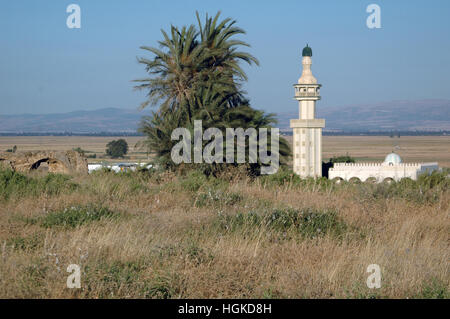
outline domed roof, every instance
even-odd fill
[[[303,57],[307,56],[311,57],[312,55],[312,50],[308,45],[308,43],[304,49],[303,47],[302,55]]]
[[[385,157],[384,163],[391,165],[391,164],[393,165],[402,163],[402,161],[401,157],[397,154],[393,152],[389,154]]]

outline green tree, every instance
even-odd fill
[[[270,128],[275,122],[273,114],[266,114],[251,107],[241,88],[242,82],[248,79],[240,65],[242,61],[249,64],[258,64],[257,59],[248,53],[240,51],[240,47],[249,47],[247,43],[233,38],[246,32],[235,26],[236,21],[227,18],[219,22],[220,11],[214,18],[207,15],[203,25],[197,12],[198,27],[192,26],[179,28],[171,25],[170,36],[162,30],[164,40],[159,42],[161,49],[149,47],[140,47],[154,55],[152,59],[138,58],[139,63],[143,64],[151,77],[137,80],[140,84],[135,87],[147,91],[148,100],[143,103],[142,107],[159,104],[159,108],[150,115],[142,119],[140,131],[147,135],[146,145],[150,150],[155,152],[159,161],[167,167],[173,166],[169,155],[176,141],[171,141],[171,132],[178,127],[193,129],[193,120],[202,119],[203,130],[214,126],[220,129],[241,127],[245,129],[251,127],[258,129],[263,127]],[[289,146],[284,139],[280,139],[280,157],[283,163],[290,154]]]
[[[108,143],[107,146],[106,150],[106,154],[112,158],[116,158],[123,157],[128,151],[128,146],[127,142],[123,139],[118,139],[120,140],[114,140]]]

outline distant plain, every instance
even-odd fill
[[[401,156],[404,162],[438,162],[441,167],[450,167],[450,136],[405,136],[392,138],[388,136],[323,136],[323,159],[328,160],[331,156],[349,155],[355,158],[359,162],[373,161],[378,162],[382,161],[387,154],[394,150]],[[79,147],[86,151],[86,155],[97,154],[95,159],[90,158],[88,162],[111,161],[118,161],[105,157],[106,144],[110,141],[121,138],[125,139],[129,146],[129,153],[123,161],[146,161],[152,156],[146,150],[135,146],[139,141],[143,141],[145,137],[107,137],[75,136],[22,136],[18,137],[0,137],[0,152],[9,149],[16,145],[19,151],[56,150],[69,150]],[[287,136],[288,141],[292,143],[292,137]]]

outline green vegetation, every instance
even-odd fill
[[[105,207],[98,207],[90,205],[88,206],[73,206],[65,209],[61,211],[50,212],[43,217],[39,219],[39,222],[42,227],[49,228],[57,226],[60,226],[68,228],[74,228],[81,225],[94,221],[98,221],[104,219],[111,219],[116,218],[120,215],[117,213],[112,211]]]
[[[428,202],[437,202],[444,191],[450,189],[450,182],[447,171],[435,172],[430,175],[420,175],[417,181],[406,179],[390,183],[367,183],[353,184],[349,182],[343,181],[338,185],[326,178],[312,179],[314,178],[303,179],[288,169],[282,168],[275,174],[257,177],[255,181],[259,182],[262,186],[271,189],[275,189],[281,186],[293,189],[318,191],[328,193],[346,189],[357,193],[363,198],[375,200],[393,198],[403,198],[411,201],[423,203]],[[44,194],[51,196],[73,192],[82,186],[72,181],[72,177],[67,175],[50,173],[43,176],[30,176],[10,170],[0,170],[0,199],[21,198],[28,196],[37,196]],[[173,191],[188,191],[194,194],[193,203],[198,207],[213,205],[233,205],[243,200],[243,195],[232,192],[226,192],[227,180],[223,178],[205,174],[202,170],[188,170],[185,174],[178,175],[177,181],[160,186],[167,190],[172,187]],[[99,171],[91,174],[101,179],[92,181],[92,185],[82,187],[85,191],[108,197],[113,196],[123,199],[127,196],[139,194],[155,190],[148,187],[150,181],[158,182],[165,173],[161,171],[143,171],[129,172],[118,174],[106,171]],[[110,176],[110,181],[106,184],[100,185],[102,176]]]
[[[310,238],[320,237],[328,234],[334,236],[340,236],[344,234],[348,227],[343,221],[339,220],[335,211],[328,210],[322,211],[308,208],[303,210],[287,209],[278,209],[268,212],[260,212],[238,213],[234,215],[219,215],[217,222],[221,229],[233,232],[239,230],[249,231],[255,228],[257,229],[263,227],[267,230],[271,230],[281,232],[295,231],[305,237]]]
[[[433,278],[431,281],[423,285],[421,293],[417,296],[416,297],[420,299],[448,299],[450,298],[450,294],[449,287],[443,282],[436,278]]]
[[[379,183],[375,184],[367,183],[362,183],[357,189],[359,190],[362,197],[374,199],[403,198],[415,202],[422,203],[439,201],[441,194],[450,188],[450,180],[445,172],[435,172],[430,175],[424,174],[420,176],[417,181],[405,178],[397,182],[393,181],[392,183]]]
[[[160,108],[149,117],[144,117],[139,131],[148,136],[145,144],[148,149],[156,153],[159,163],[162,167],[175,169],[176,167],[170,158],[172,148],[177,142],[170,139],[174,128],[185,128],[193,132],[193,120],[202,120],[203,131],[211,127],[219,128],[225,137],[225,128],[270,128],[275,122],[274,114],[267,114],[251,107],[241,88],[242,84],[247,78],[239,63],[258,64],[257,59],[248,53],[238,50],[250,45],[233,37],[246,33],[236,25],[236,21],[229,19],[219,20],[220,12],[214,18],[206,16],[205,23],[201,22],[197,12],[197,27],[193,25],[180,27],[171,26],[170,32],[161,31],[164,39],[158,43],[162,49],[144,46],[141,48],[153,54],[153,59],[139,58],[140,62],[151,77],[137,80],[140,84],[135,88],[147,91],[148,100],[141,107],[158,104]],[[290,157],[290,148],[285,139],[280,138],[280,158],[282,165]],[[214,173],[225,170],[228,165],[208,165],[208,170],[212,169]],[[248,168],[251,174],[258,174],[261,163],[256,163]],[[196,168],[202,164],[187,166]]]
[[[127,142],[123,139],[118,139],[120,140],[114,140],[108,143],[107,146],[106,150],[106,154],[112,158],[119,158],[124,156],[128,151],[128,146]]]
[[[10,170],[0,170],[0,199],[19,198],[27,196],[41,196],[42,194],[51,195],[57,195],[74,191],[79,186],[71,181],[71,177],[67,175],[49,173],[44,176],[38,177],[30,177],[20,173]]]
[[[163,273],[161,274],[156,274],[152,280],[147,283],[143,290],[144,297],[149,298],[167,299],[172,298],[176,298],[181,293],[178,282],[180,280],[178,275],[171,273]]]
[[[41,234],[37,233],[30,236],[16,236],[11,238],[6,241],[6,246],[11,247],[16,250],[31,251],[36,249],[42,246],[43,244],[43,237]]]

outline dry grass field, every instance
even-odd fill
[[[79,147],[87,152],[86,155],[91,155],[96,154],[96,159],[89,159],[89,162],[98,162],[104,160],[108,161],[110,160],[105,153],[107,143],[113,140],[124,139],[127,141],[129,148],[129,152],[124,160],[125,161],[144,161],[148,159],[145,149],[135,146],[138,142],[144,139],[143,137],[100,137],[78,136],[33,136],[29,137],[25,136],[20,136],[18,137],[0,137],[0,150],[4,151],[4,150],[12,148],[16,144],[18,151],[27,151],[50,150],[62,151],[71,150]],[[116,162],[118,160],[112,160]]]
[[[326,160],[335,155],[344,155],[347,153],[358,161],[382,161],[386,155],[393,150],[396,145],[400,146],[395,150],[402,158],[406,162],[432,162],[437,161],[441,167],[450,167],[450,136],[406,136],[399,138],[391,138],[387,136],[323,136],[323,158]],[[145,150],[135,146],[137,142],[142,141],[144,137],[66,137],[37,136],[33,137],[0,137],[0,150],[5,150],[17,145],[18,149],[23,151],[40,150],[70,150],[74,148],[80,147],[84,150],[88,151],[87,155],[96,154],[97,159],[89,159],[90,162],[96,162],[109,159],[105,157],[106,144],[114,139],[124,138],[127,142],[129,146],[129,153],[125,161],[144,161],[148,158]],[[291,141],[291,137],[286,138]]]
[[[253,178],[236,169],[217,177],[207,177],[196,171],[180,174],[161,172],[140,172],[128,173],[96,172],[90,175],[19,174],[0,170],[0,298],[450,298],[450,180],[443,174],[424,178],[417,182],[407,180],[390,184],[335,184],[325,179],[301,180],[289,171],[281,170],[275,175]],[[330,156],[348,153],[353,156],[381,160],[390,149],[387,138],[325,137],[325,152]],[[41,146],[38,138],[1,139],[1,149],[17,145],[19,149],[69,149],[76,147],[99,152],[111,138],[46,138]],[[440,158],[448,163],[448,138],[402,138],[402,154],[406,160],[431,160]],[[381,289],[369,289],[366,284],[369,264],[378,264],[381,268]],[[66,285],[70,263],[81,267],[81,289],[69,289]]]

